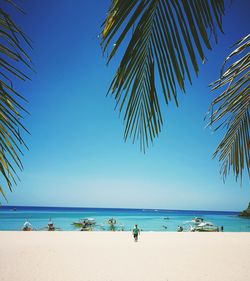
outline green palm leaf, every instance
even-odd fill
[[[27,111],[23,108],[22,103],[26,99],[13,89],[13,79],[19,79],[24,81],[29,78],[20,70],[21,64],[22,64],[30,68],[31,62],[29,57],[22,46],[26,45],[30,46],[30,41],[20,28],[15,23],[7,12],[2,8],[0,8],[0,35],[1,39],[0,48],[0,125],[0,172],[9,189],[12,190],[13,183],[16,184],[16,179],[19,179],[16,173],[17,168],[21,170],[23,169],[22,163],[20,157],[23,154],[20,148],[22,145],[26,146],[20,133],[21,129],[27,131],[23,125],[22,126],[23,113]],[[15,3],[10,0],[6,1],[1,1],[3,5],[10,5],[15,9],[22,12],[22,11]],[[0,186],[0,192],[4,197],[6,199],[2,186]]]
[[[167,105],[173,99],[178,107],[178,100],[177,95],[178,89],[185,92],[185,86],[187,82],[192,83],[191,73],[198,75],[199,67],[199,60],[205,61],[204,49],[211,49],[210,37],[217,39],[216,30],[217,26],[222,32],[222,25],[221,18],[224,12],[224,0],[184,0],[180,1],[172,0],[113,0],[106,19],[103,25],[101,44],[104,52],[108,52],[108,47],[112,46],[108,59],[108,64],[116,53],[118,49],[125,50],[110,87],[109,92],[114,96],[120,112],[124,111],[125,130],[124,134],[125,140],[131,136],[135,142],[139,138],[142,150],[161,132],[163,121],[157,88],[156,81],[160,81],[163,97]]]
[[[242,178],[242,173],[246,165],[249,177],[250,175],[250,140],[249,136],[250,122],[250,54],[249,50],[250,46],[250,34],[235,44],[237,47],[225,60],[222,70],[221,77],[211,85],[213,90],[217,90],[226,86],[226,89],[213,101],[210,116],[210,125],[219,123],[216,128],[216,130],[221,127],[226,127],[227,131],[217,148],[214,154],[214,157],[218,156],[221,163],[222,161],[221,170],[224,180],[232,168],[237,180],[238,177]],[[237,56],[241,57],[224,70],[225,65],[228,61]]]

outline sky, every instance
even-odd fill
[[[112,97],[106,97],[107,90],[112,79],[119,56],[108,66],[101,50],[98,36],[110,2],[106,0],[61,0],[21,1],[26,15],[15,15],[17,22],[33,41],[33,50],[29,51],[37,73],[29,73],[32,80],[24,83],[16,81],[15,87],[30,101],[26,106],[30,113],[26,118],[24,123],[32,135],[23,134],[30,151],[25,150],[23,159],[24,171],[19,174],[21,180],[11,193],[5,189],[9,205],[88,207],[145,208],[213,210],[244,210],[250,200],[249,176],[244,175],[242,184],[236,182],[233,175],[229,176],[224,184],[219,171],[220,166],[217,159],[212,159],[212,155],[222,136],[222,132],[215,133],[207,128],[204,118],[210,104],[216,93],[211,93],[208,84],[217,79],[224,59],[232,50],[230,46],[249,32],[250,20],[250,1],[235,1],[228,7],[223,22],[224,34],[219,34],[219,43],[214,45],[213,51],[206,51],[207,61],[204,65],[200,65],[200,73],[198,78],[193,77],[193,85],[187,87],[186,94],[179,93],[179,108],[172,104],[164,110],[164,122],[163,131],[145,153],[141,152],[138,143],[132,144],[131,140],[123,141],[123,122],[115,108],[115,103]]]

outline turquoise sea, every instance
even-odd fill
[[[220,227],[223,226],[225,232],[250,232],[250,219],[247,219],[238,217],[238,212],[203,211],[187,210],[173,210],[151,209],[124,209],[102,208],[73,208],[51,207],[40,207],[0,206],[0,231],[11,230],[21,230],[23,224],[27,219],[36,230],[41,230],[46,227],[49,219],[51,218],[56,226],[62,230],[72,231],[76,231],[80,230],[72,225],[73,222],[83,218],[95,218],[96,222],[96,225],[93,230],[98,231],[106,231],[110,230],[109,226],[107,222],[109,218],[114,218],[117,222],[117,230],[130,231],[136,223],[142,231],[175,231],[179,225],[184,227],[186,231],[192,223],[191,222],[192,218],[197,217],[201,217],[206,221],[212,222],[215,225]]]

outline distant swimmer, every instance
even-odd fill
[[[165,229],[167,229],[167,226],[163,225],[162,227]]]

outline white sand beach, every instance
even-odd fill
[[[7,281],[109,281],[211,281],[250,281],[250,233],[170,233],[142,232],[138,243],[134,242],[131,233],[125,232],[0,232],[1,249],[0,254],[0,281]]]

